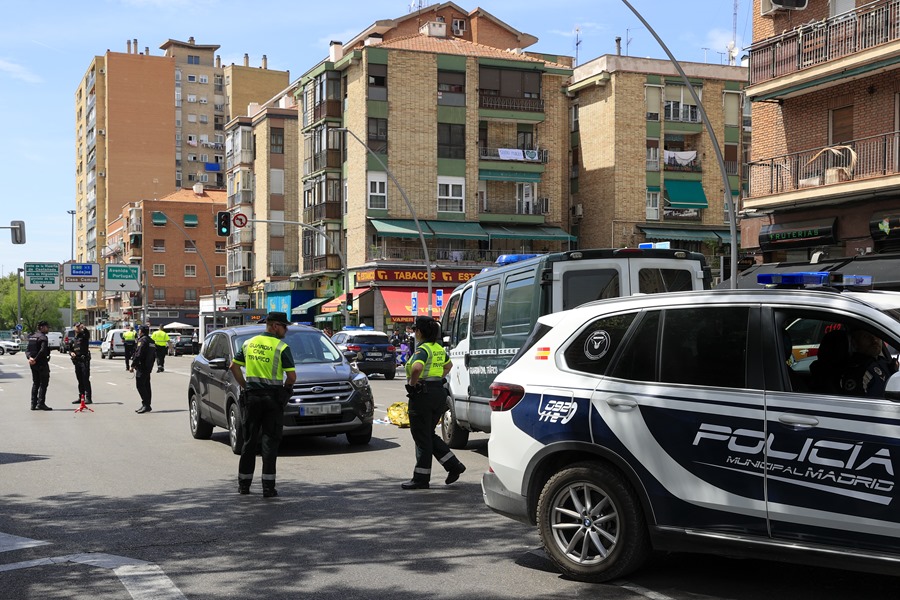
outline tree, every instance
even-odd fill
[[[22,281],[21,300],[23,325],[24,331],[34,331],[37,323],[42,320],[46,320],[50,325],[51,330],[61,329],[64,324],[59,308],[69,307],[70,297],[69,292],[61,291],[30,291],[24,289],[24,281]],[[14,273],[0,279],[0,329],[10,330],[15,328],[17,321],[18,307],[17,286],[17,275]]]

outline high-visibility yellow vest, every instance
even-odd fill
[[[417,362],[423,363],[424,368],[419,380],[439,380],[443,378],[444,365],[447,361],[446,351],[442,345],[435,343],[423,343],[418,346],[416,350],[422,349],[426,351],[427,358],[424,362],[421,359],[408,361],[406,367],[407,377],[410,376],[413,364]]]
[[[125,343],[134,342],[136,338],[136,334],[133,330],[130,330],[123,332],[122,336]]]
[[[166,346],[169,340],[169,336],[164,330],[160,329],[153,333],[150,337],[154,342],[156,346]]]
[[[234,363],[245,367],[245,379],[249,387],[253,388],[270,387],[278,387],[282,386],[284,371],[282,367],[282,353],[288,346],[285,342],[272,335],[258,335],[244,342],[242,349],[244,360],[234,359]]]

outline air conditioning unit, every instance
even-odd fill
[[[792,10],[803,10],[807,8],[808,0],[761,0],[760,7],[760,14],[764,16],[771,14],[777,11]]]
[[[98,174],[98,176],[103,177],[107,176],[106,175],[105,171],[99,171]]]
[[[99,71],[100,74],[105,74],[105,68],[100,68]]]
[[[208,102],[209,101],[205,98],[200,98],[199,103],[203,104],[207,104]]]
[[[101,135],[105,135],[105,129],[98,129],[98,134]]]
[[[452,30],[453,35],[458,36],[463,36],[465,32],[465,29],[455,28],[455,26]]]

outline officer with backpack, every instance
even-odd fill
[[[429,489],[433,455],[447,472],[445,484],[453,484],[466,469],[442,439],[435,434],[435,428],[446,409],[446,393],[443,381],[453,366],[443,346],[437,343],[440,332],[440,324],[430,317],[417,317],[415,325],[416,352],[406,364],[410,430],[416,446],[416,462],[412,479],[401,484],[402,490]]]

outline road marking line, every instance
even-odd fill
[[[146,563],[144,564],[133,564],[123,565],[113,570],[134,600],[185,600],[185,596],[180,591],[158,566]]]
[[[635,593],[651,600],[674,600],[674,598],[661,593],[652,591],[637,585],[627,582],[610,582],[617,586]]]
[[[109,385],[115,386],[118,384],[111,382],[107,381],[106,383]]]
[[[47,542],[26,538],[0,532],[0,552],[4,552],[50,544]]]

